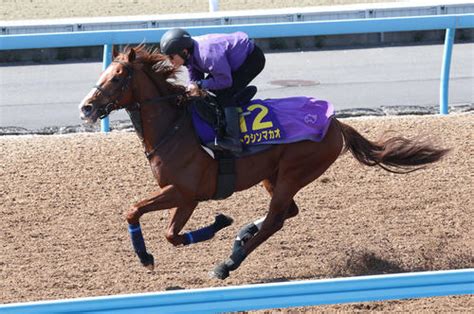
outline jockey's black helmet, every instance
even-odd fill
[[[162,53],[166,55],[181,54],[184,49],[191,49],[194,43],[193,40],[188,32],[180,28],[174,28],[167,31],[162,37],[160,43],[160,48]]]

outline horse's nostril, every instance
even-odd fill
[[[82,112],[86,115],[90,114],[92,112],[93,106],[89,104],[88,105],[84,105],[81,110],[82,110]]]

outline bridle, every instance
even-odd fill
[[[119,109],[119,103],[123,96],[123,93],[128,89],[133,73],[133,68],[127,63],[120,61],[115,61],[115,60],[111,63],[118,63],[122,65],[127,71],[127,76],[123,77],[120,77],[118,82],[120,85],[116,89],[111,92],[107,92],[101,85],[93,85],[100,93],[106,97],[106,105],[98,108],[99,118],[102,119],[109,115],[113,110]],[[119,93],[115,100],[112,100],[113,95],[115,95],[117,90],[119,90]]]
[[[128,88],[134,72],[132,66],[128,63],[121,61],[115,60],[111,63],[118,63],[122,65],[127,71],[127,76],[120,78],[118,82],[120,85],[116,89],[111,92],[107,92],[101,85],[94,85],[93,87],[97,89],[100,93],[106,97],[106,105],[101,107],[97,109],[99,114],[99,118],[102,119],[106,117],[113,111],[120,108],[119,103],[123,96],[123,94]],[[179,93],[163,96],[158,96],[147,100],[139,104],[135,103],[122,106],[124,108],[136,108],[142,105],[154,103],[160,101],[173,99],[177,98],[186,94],[186,92]],[[119,90],[119,95],[112,100],[113,95],[115,95],[117,90]]]
[[[109,115],[114,110],[121,108],[119,103],[123,96],[123,93],[128,89],[134,72],[132,66],[128,63],[121,61],[115,60],[111,62],[121,64],[127,71],[127,76],[121,77],[119,80],[120,85],[113,92],[108,92],[99,85],[93,85],[100,93],[106,97],[106,105],[97,109],[99,114],[99,118],[102,119]],[[159,143],[154,146],[149,152],[145,152],[147,159],[151,159],[158,149],[160,147],[178,132],[178,131],[183,125],[186,119],[186,110],[182,110],[182,113],[175,123],[164,136]],[[143,101],[145,102],[128,104],[121,107],[131,110],[139,110],[142,105],[152,104],[160,101],[174,99],[184,96],[187,92],[182,92],[164,96],[159,96]],[[118,89],[120,94],[113,100],[111,99]]]

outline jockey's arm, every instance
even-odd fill
[[[211,60],[207,66],[209,70],[209,75],[207,79],[201,80],[201,88],[208,90],[218,90],[227,88],[232,86],[233,81],[232,78],[232,70],[229,63],[225,55],[218,58]]]

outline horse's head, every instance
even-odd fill
[[[89,123],[95,123],[100,118],[104,118],[114,110],[120,109],[125,107],[133,102],[133,98],[131,84],[134,69],[133,64],[136,57],[135,51],[132,47],[126,54],[114,55],[114,60],[102,74],[94,87],[81,102],[79,107],[81,119]]]

